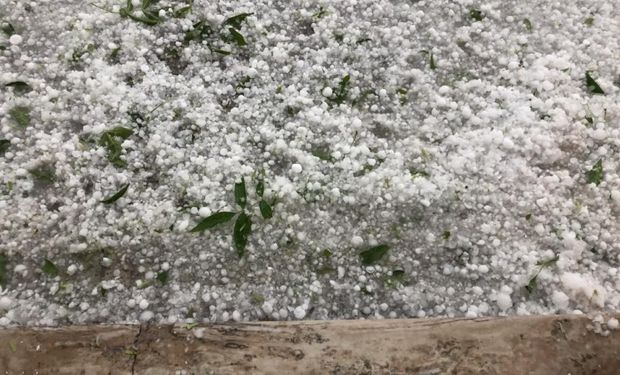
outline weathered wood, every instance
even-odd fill
[[[189,328],[175,326],[98,326],[49,329],[0,329],[0,367],[6,374],[173,374],[182,369],[187,374],[571,374],[617,374],[620,368],[620,331],[604,337],[588,331],[589,318],[575,316],[548,316],[486,319],[450,319],[355,321],[270,322],[237,324],[221,324]]]

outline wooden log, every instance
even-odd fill
[[[592,323],[588,318],[577,316],[525,317],[476,319],[444,319],[339,321],[275,322],[206,325],[201,327],[163,326],[86,326],[49,329],[21,328],[0,330],[0,374],[222,374],[531,374],[620,374],[620,331],[613,332],[607,338],[592,332],[586,327]]]

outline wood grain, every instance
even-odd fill
[[[618,374],[620,367],[620,331],[605,337],[592,332],[586,327],[591,323],[588,318],[576,316],[544,316],[482,319],[452,319],[345,321],[271,322],[207,325],[190,329],[178,326],[88,326],[51,329],[0,329],[0,374],[146,374],[151,375],[184,373],[190,374],[480,374]]]

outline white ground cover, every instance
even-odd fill
[[[617,312],[620,307],[620,154],[620,11],[615,1],[388,1],[384,0],[280,1],[155,1],[96,0],[92,2],[47,0],[23,1],[0,0],[0,281],[0,324],[46,325],[95,322],[199,322],[204,321],[479,316]]]

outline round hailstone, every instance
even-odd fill
[[[302,305],[295,308],[293,313],[294,313],[295,318],[300,320],[304,318],[306,314],[306,310],[305,306]]]
[[[21,43],[22,43],[23,39],[22,36],[18,35],[19,34],[14,34],[9,38],[9,42],[13,45],[17,45]]]
[[[618,329],[619,325],[619,321],[615,318],[610,318],[607,323],[607,327],[612,330],[614,330]]]
[[[332,88],[328,87],[325,87],[322,91],[322,95],[325,97],[331,97],[333,95],[333,91]]]
[[[291,172],[297,174],[301,173],[303,169],[301,165],[296,163],[291,166]]]
[[[363,239],[359,236],[356,235],[352,237],[351,241],[352,245],[356,246],[360,246],[364,243]]]
[[[0,310],[7,310],[11,307],[12,303],[12,301],[9,297],[3,296],[4,297],[0,297]]]
[[[497,295],[497,304],[499,308],[503,311],[505,311],[509,309],[512,305],[513,304],[510,295],[503,293],[501,293]]]

